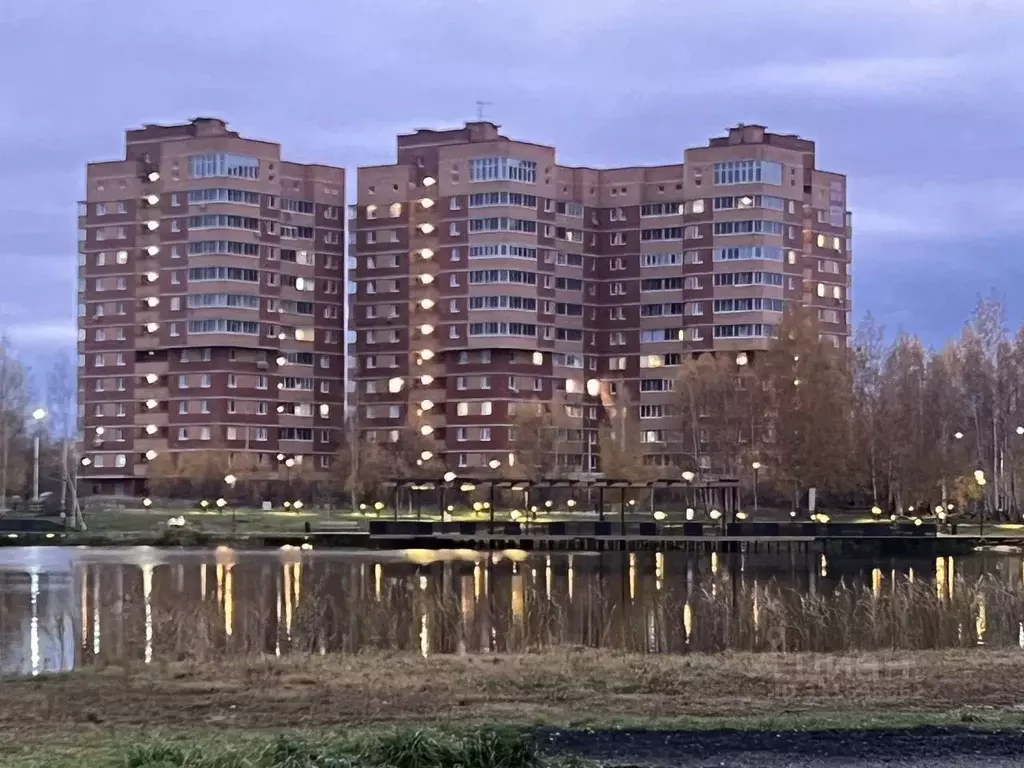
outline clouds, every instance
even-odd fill
[[[0,66],[6,71],[0,120],[0,261],[7,277],[0,285],[0,309],[32,292],[34,315],[18,322],[23,337],[60,339],[75,278],[75,203],[83,194],[84,163],[121,155],[124,129],[144,122],[179,121],[200,114],[220,115],[245,135],[281,140],[289,158],[353,166],[391,161],[395,134],[420,127],[454,125],[473,116],[478,98],[493,102],[487,113],[511,135],[556,145],[566,164],[607,165],[679,161],[682,151],[738,122],[762,122],[775,130],[802,134],[818,141],[818,163],[850,175],[858,265],[857,311],[870,307],[910,313],[926,333],[946,327],[924,295],[943,270],[921,279],[915,265],[945,263],[984,238],[987,270],[961,276],[961,291],[986,293],[991,273],[1021,279],[1013,250],[1024,226],[1011,169],[1024,167],[1024,140],[1019,132],[1024,4],[1016,0],[775,0],[721,0],[711,5],[665,0],[393,0],[357,4],[324,0],[255,4],[248,0],[182,0],[162,6],[157,17],[127,0],[34,0],[30,3],[6,3],[0,33]],[[896,292],[908,280],[924,290]]]

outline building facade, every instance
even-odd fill
[[[127,131],[124,159],[88,165],[86,195],[79,212],[79,396],[81,444],[79,473],[84,493],[142,493],[153,467],[207,450],[245,456],[246,467],[270,476],[297,465],[326,468],[338,445],[344,421],[344,171],[340,168],[283,161],[279,144],[242,138],[219,119],[199,118],[183,125],[150,125]]]
[[[397,164],[358,169],[357,203],[349,213],[350,328],[354,334],[349,401],[367,440],[398,441],[411,429],[429,437],[449,468],[497,467],[510,457],[512,420],[525,399],[559,400],[568,421],[561,463],[571,470],[598,470],[595,443],[604,404],[628,391],[651,452],[662,454],[679,365],[704,353],[729,354],[742,366],[766,348],[788,301],[814,309],[823,337],[843,346],[849,334],[851,234],[844,175],[818,170],[813,142],[753,125],[739,126],[704,146],[686,150],[682,164],[600,170],[560,166],[552,147],[508,139],[490,122],[474,122],[454,130],[423,130],[397,137]]]

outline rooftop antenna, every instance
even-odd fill
[[[476,106],[476,116],[478,121],[483,121],[485,118],[485,108],[494,104],[488,101],[483,101],[479,100],[475,102]]]

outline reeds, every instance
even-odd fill
[[[511,589],[475,595],[454,585],[421,589],[399,579],[385,584],[378,594],[341,589],[329,580],[305,583],[298,597],[271,599],[271,586],[247,597],[225,595],[202,602],[184,595],[164,595],[146,610],[137,595],[92,608],[84,636],[59,640],[79,643],[78,663],[118,663],[121,658],[206,661],[260,655],[352,653],[370,649],[438,653],[519,653],[555,647],[577,646],[647,653],[750,651],[759,652],[832,652],[1024,646],[1024,590],[994,578],[960,579],[937,590],[935,583],[898,575],[881,585],[839,584],[826,592],[810,593],[769,581],[751,582],[724,574],[714,582],[689,589],[651,589],[635,596],[592,588],[571,598],[566,594],[550,594],[529,578]]]

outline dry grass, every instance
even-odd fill
[[[973,651],[912,652],[837,655],[798,654],[640,655],[577,649],[554,649],[539,653],[518,655],[422,657],[410,654],[366,654],[247,659],[233,662],[130,665],[0,683],[0,731],[95,725],[290,727],[345,723],[432,724],[458,723],[573,724],[671,720],[675,718],[759,716],[804,712],[943,712],[964,707],[1012,708],[1019,700],[1019,652]]]

